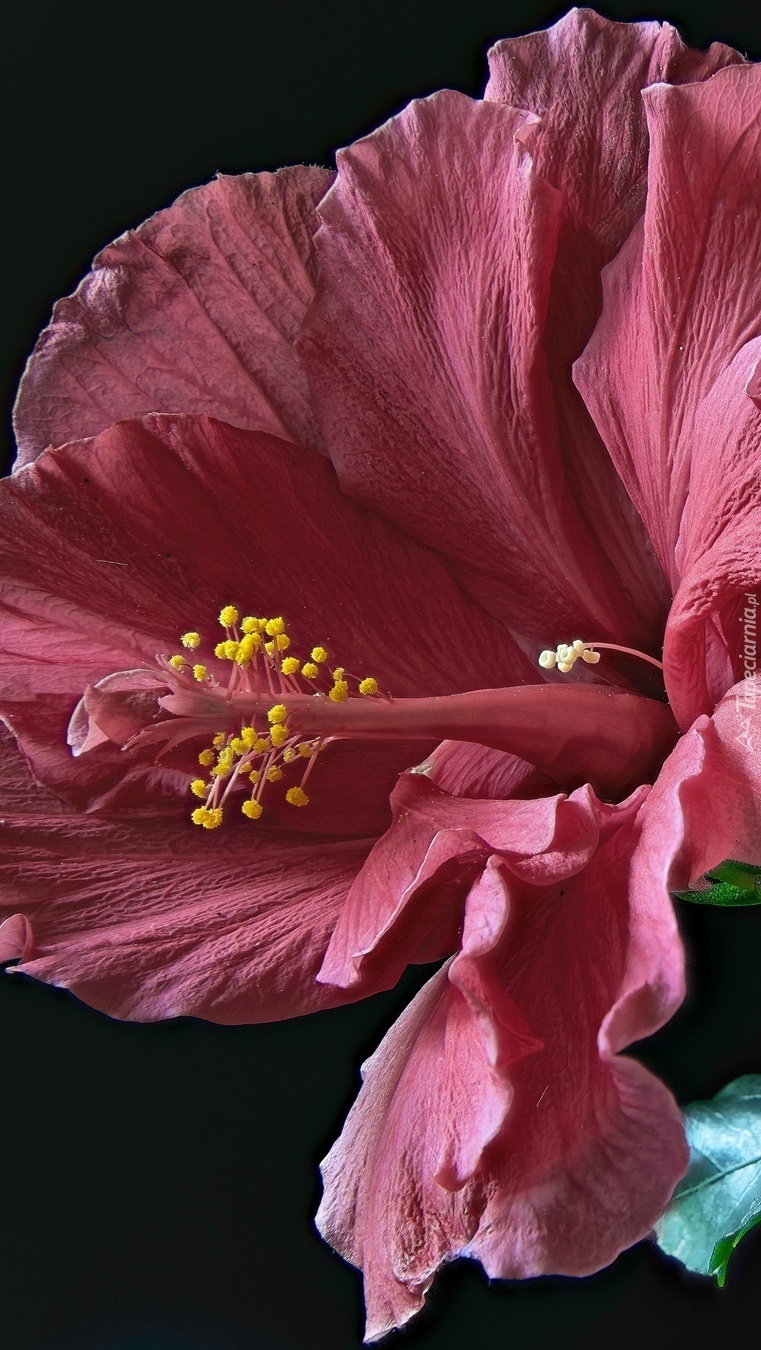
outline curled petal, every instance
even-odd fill
[[[364,1269],[370,1341],[407,1320],[420,1307],[438,1266],[458,1255],[476,1256],[491,1276],[518,1277],[552,1273],[587,1274],[612,1261],[619,1252],[647,1234],[686,1167],[687,1154],[680,1114],[668,1091],[638,1064],[617,1058],[615,1051],[653,1030],[675,1011],[683,994],[682,954],[670,901],[663,891],[628,898],[631,863],[641,827],[642,798],[602,812],[599,845],[585,868],[553,885],[533,885],[521,879],[499,855],[491,855],[466,897],[460,952],[424,988],[365,1067],[363,1086],[340,1138],[324,1163],[325,1195],[318,1218],[322,1232],[347,1258]]]
[[[431,961],[451,953],[458,945],[464,896],[492,852],[498,851],[509,870],[536,884],[556,883],[585,867],[598,843],[601,818],[591,788],[580,789],[569,798],[556,796],[524,801],[452,798],[438,788],[425,776],[405,773],[392,797],[393,823],[375,845],[350,892],[335,929],[318,979],[349,987],[361,981],[366,992],[394,984],[408,963]]]

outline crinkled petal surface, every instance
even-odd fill
[[[542,340],[562,202],[559,193],[535,173],[530,151],[538,120],[532,115],[445,91],[415,103],[372,135],[338,155],[338,180],[319,207],[322,227],[315,238],[321,272],[317,295],[298,345],[308,371],[317,415],[343,488],[401,524],[408,532],[456,560],[459,574],[481,603],[514,630],[541,644],[548,634],[587,626],[587,631],[617,633],[625,609],[629,625],[646,622],[638,606],[646,588],[643,581],[626,597],[576,503],[561,450]]]
[[[285,616],[297,651],[321,641],[350,670],[372,673],[396,695],[455,692],[480,684],[518,683],[536,676],[507,633],[462,593],[441,557],[348,500],[339,490],[333,470],[323,458],[277,438],[236,428],[207,418],[156,416],[115,426],[92,440],[51,451],[0,487],[0,555],[5,652],[0,659],[3,714],[19,737],[38,778],[80,805],[107,805],[114,790],[124,805],[124,778],[135,773],[129,804],[138,806],[148,792],[176,793],[176,773],[105,744],[74,760],[66,744],[66,726],[85,689],[115,672],[155,665],[155,654],[175,651],[181,632],[197,628],[210,650],[221,634],[216,618],[223,603]],[[397,772],[420,758],[421,747],[366,749],[366,786],[344,796],[345,833],[372,833],[388,819],[389,763]],[[359,819],[359,805],[374,792],[375,817]],[[376,755],[386,767],[375,785],[372,766]],[[333,824],[322,820],[311,829],[332,830]],[[336,759],[357,753],[335,747]]]
[[[309,404],[305,377],[292,345],[313,294],[315,271],[312,237],[316,224],[315,205],[334,177],[323,169],[298,167],[269,173],[221,176],[210,184],[184,193],[175,203],[103,249],[75,294],[56,304],[50,326],[42,333],[22,381],[15,415],[20,467],[48,446],[96,435],[118,420],[153,412],[209,414],[238,426],[263,430],[318,447],[319,437]]]
[[[118,1018],[145,1021],[190,1015],[224,1023],[266,1022],[346,1002],[353,994],[317,984],[314,978],[347,889],[367,853],[369,842],[295,838],[281,831],[260,830],[255,837],[242,816],[217,837],[195,829],[177,806],[172,815],[123,814],[119,817],[73,813],[32,782],[10,737],[4,732],[0,746],[5,794],[0,867],[0,960],[17,960],[15,970],[70,990],[91,1006]]]
[[[364,1268],[369,1340],[375,1340],[416,1313],[440,1263],[461,1254],[479,1258],[490,1276],[519,1277],[550,1273],[587,1274],[610,1262],[619,1252],[647,1234],[686,1167],[687,1153],[679,1111],[666,1089],[634,1061],[618,1059],[615,1052],[663,1024],[683,997],[682,952],[671,904],[665,891],[628,897],[630,870],[647,794],[645,789],[618,807],[604,807],[588,792],[577,822],[578,859],[554,864],[554,872],[537,858],[532,882],[531,861],[491,851],[466,895],[458,953],[421,992],[364,1068],[364,1084],[341,1136],[324,1163],[325,1193],[318,1218],[321,1230],[346,1258]],[[586,844],[590,817],[595,819],[597,846]]]
[[[604,262],[617,252],[643,209],[648,155],[648,139],[641,91],[651,84],[681,84],[705,80],[725,65],[744,62],[740,54],[717,42],[705,53],[687,49],[673,26],[657,22],[615,23],[588,9],[575,8],[548,29],[498,42],[489,53],[490,78],[484,98],[533,112],[541,118],[533,149],[537,172],[562,193],[568,223],[585,228],[601,248]]]
[[[752,386],[761,354],[758,319],[761,296],[761,224],[757,205],[761,182],[761,69],[750,66],[720,71],[707,83],[675,88],[660,84],[644,93],[652,143],[645,218],[606,272],[604,310],[591,342],[575,368],[575,378],[645,525],[676,596],[665,637],[666,682],[675,715],[686,730],[739,676],[742,629],[737,617],[744,595],[761,584],[761,408]]]
[[[631,637],[651,651],[659,647],[667,597],[661,571],[608,454],[570,378],[570,364],[584,348],[601,310],[600,273],[624,242],[644,209],[648,137],[641,91],[648,85],[663,82],[673,84],[704,80],[724,65],[743,61],[741,55],[717,43],[704,54],[687,49],[672,26],[658,23],[618,24],[585,9],[575,9],[546,30],[499,42],[489,54],[490,78],[484,97],[505,105],[528,109],[540,117],[531,149],[537,174],[558,190],[562,205],[544,341],[561,442],[571,471],[568,482],[629,598],[627,621]],[[640,614],[650,619],[643,628]]]

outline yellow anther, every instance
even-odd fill
[[[285,626],[283,618],[279,616],[266,621],[265,629],[269,637],[275,637],[285,632]]]
[[[274,657],[276,650],[275,639],[264,643],[264,649],[269,657]]]
[[[283,673],[287,675],[297,674],[300,666],[300,661],[294,657],[288,657],[283,660],[281,668]]]
[[[270,741],[269,737],[265,738],[258,737],[251,748],[256,754],[264,754],[270,747]]]
[[[309,797],[300,786],[296,786],[289,789],[286,793],[286,801],[290,804],[297,807],[302,807],[309,804]]]
[[[257,739],[257,734],[255,730],[252,726],[245,726],[241,728],[240,738],[247,750],[252,749]]]
[[[210,748],[206,748],[199,753],[198,758],[198,763],[205,767],[208,767],[213,763],[215,758],[214,751]]]
[[[259,622],[257,618],[251,616],[247,616],[242,619],[240,625],[241,631],[246,635],[258,632],[259,628]]]
[[[198,807],[191,814],[191,820],[196,824],[202,826],[207,829],[213,829],[218,827],[222,822],[222,808],[216,808]]]
[[[290,734],[286,724],[277,724],[272,727],[270,735],[271,742],[273,746],[278,747],[284,743],[288,738]]]
[[[240,644],[236,640],[228,639],[222,644],[224,649],[224,658],[232,661],[236,659]]]
[[[238,623],[239,613],[236,607],[232,605],[226,605],[221,610],[219,614],[219,621],[222,626],[227,627],[232,627]]]
[[[254,769],[249,775],[249,780],[252,784],[256,784],[259,780],[261,775],[259,770]]]
[[[231,772],[235,755],[232,745],[228,745],[224,749],[220,750],[216,764],[212,769],[212,774],[218,777],[228,776]]]
[[[314,748],[311,742],[300,742],[297,747],[299,755],[306,758],[311,757]]]
[[[308,662],[303,665],[301,673],[306,679],[313,679],[317,677],[319,673],[319,666],[310,662]]]
[[[288,714],[288,710],[286,706],[282,704],[275,704],[267,711],[267,717],[270,724],[278,724],[283,723],[287,720]]]
[[[315,646],[310,653],[312,661],[321,664],[328,660],[328,652],[323,646]]]
[[[372,695],[378,692],[378,685],[376,680],[372,677],[367,677],[360,682],[358,687],[361,695]]]
[[[194,631],[190,631],[183,634],[180,639],[183,646],[187,648],[195,649],[200,645],[201,639],[200,634]]]
[[[288,649],[291,644],[291,638],[285,633],[281,633],[276,636],[275,640],[276,646],[278,651],[283,651]]]
[[[205,681],[208,676],[208,670],[206,666],[202,664],[195,664],[193,667],[193,675],[196,681],[201,682]]]
[[[235,662],[240,666],[244,667],[249,665],[256,649],[260,646],[261,642],[260,636],[258,632],[254,634],[248,634],[244,636],[238,645],[234,658]]]
[[[206,797],[208,790],[208,786],[204,780],[200,779],[195,779],[191,781],[190,786],[191,792],[196,796],[202,799]]]
[[[226,740],[226,736],[224,732],[219,732],[214,735],[212,742],[212,745],[217,749],[224,744]]]
[[[186,667],[187,663],[184,657],[178,654],[169,658],[168,664],[178,671],[182,670]]]
[[[298,758],[296,750],[292,747],[287,747],[283,752],[282,758],[285,763],[290,763]]]
[[[333,679],[336,681],[340,681],[343,680],[345,673],[345,668],[339,666],[335,668],[332,672]]]
[[[230,748],[236,756],[242,756],[248,748],[242,738],[236,737],[231,740],[230,744]]]
[[[251,819],[258,819],[262,814],[263,808],[260,802],[252,800],[247,800],[242,803],[241,810],[244,815]]]
[[[328,695],[331,700],[337,703],[348,700],[348,683],[342,679],[336,680]]]
[[[266,776],[269,782],[274,782],[278,781],[283,778],[282,770],[274,764],[267,772]]]
[[[214,655],[219,659],[226,659],[226,642],[220,642],[214,646]]]

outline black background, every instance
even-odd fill
[[[356,1091],[358,1066],[423,979],[417,971],[397,990],[350,1009],[276,1026],[222,1029],[191,1022],[146,1027],[115,1024],[60,993],[17,978],[0,977],[2,1179],[0,1197],[0,1350],[352,1350],[361,1340],[360,1281],[317,1237],[310,1220],[319,1196],[316,1164],[333,1139]],[[41,3],[31,0],[5,25],[2,123],[7,144],[2,373],[7,407],[25,357],[55,298],[72,290],[98,247],[215,172],[275,167],[292,162],[331,164],[334,148],[373,128],[412,96],[448,85],[477,96],[484,86],[486,48],[493,39],[543,25],[562,11],[550,4],[488,0],[261,4],[253,0]],[[725,1292],[689,1277],[645,1243],[594,1279],[489,1285],[477,1266],[463,1262],[441,1275],[425,1312],[398,1341],[434,1350],[507,1344],[541,1350],[730,1345],[753,1324],[761,1275],[760,1230],[736,1254]],[[683,916],[695,991],[672,1025],[642,1048],[641,1056],[685,1100],[710,1095],[738,1073],[761,1071],[761,912],[713,914],[695,910]],[[607,4],[611,18],[670,17],[697,47],[716,37],[761,58],[761,25],[756,4],[697,5]]]

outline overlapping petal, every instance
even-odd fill
[[[575,8],[545,30],[499,41],[489,52],[490,77],[484,98],[509,106],[528,109],[541,118],[532,148],[537,172],[562,193],[566,228],[582,232],[588,250],[594,241],[601,251],[596,258],[599,267],[615,255],[643,210],[649,145],[641,92],[652,84],[681,84],[704,81],[724,66],[744,62],[741,54],[717,42],[704,53],[687,48],[672,25],[658,22],[616,23],[586,8]],[[574,286],[573,276],[566,274],[563,281]]]
[[[83,815],[62,809],[60,802],[31,781],[9,736],[3,734],[0,748],[5,796],[0,861],[0,961],[16,960],[18,971],[71,990],[87,1003],[117,1018],[146,1021],[190,1015],[228,1024],[277,1020],[352,1000],[353,993],[317,984],[314,977],[350,883],[365,858],[371,841],[301,840],[279,829],[253,832],[241,816],[219,838],[194,829],[177,802],[171,814]]]
[[[96,435],[117,421],[152,412],[208,414],[237,426],[259,429],[309,445],[320,446],[303,372],[292,346],[313,293],[315,270],[312,237],[316,224],[314,207],[334,177],[320,168],[295,167],[271,173],[219,176],[213,183],[184,193],[175,203],[103,249],[75,294],[57,303],[50,325],[42,334],[22,380],[15,415],[20,467],[48,446]]]
[[[316,238],[321,280],[299,344],[309,375],[315,408],[343,488],[457,561],[459,574],[479,600],[512,629],[541,644],[549,634],[587,625],[587,631],[618,633],[623,612],[642,628],[643,583],[624,594],[574,499],[574,465],[561,454],[543,338],[562,201],[559,193],[535,173],[530,150],[536,130],[536,117],[445,91],[411,106],[379,130],[339,155],[337,181],[318,209],[323,225]]]
[[[761,352],[759,326],[761,303],[761,227],[756,203],[761,184],[761,70],[750,66],[720,71],[707,83],[675,88],[659,85],[644,94],[652,140],[645,218],[605,274],[605,303],[595,334],[575,369],[575,378],[649,534],[677,598],[665,638],[666,675],[671,704],[685,729],[739,675],[737,606],[743,594],[761,582],[761,412],[752,394],[752,380]]]
[[[325,1195],[318,1218],[321,1230],[343,1255],[364,1269],[370,1341],[417,1312],[439,1264],[458,1255],[477,1256],[491,1276],[514,1277],[552,1273],[587,1274],[648,1233],[687,1164],[680,1114],[666,1089],[636,1063],[615,1058],[618,1051],[667,1021],[683,997],[682,953],[672,908],[666,892],[628,894],[632,858],[646,806],[642,792],[616,809],[585,801],[597,827],[596,847],[582,849],[585,860],[550,874],[541,856],[521,862],[497,852],[489,853],[465,898],[459,953],[424,989],[364,1068],[364,1084],[340,1138],[324,1163]]]
[[[426,962],[449,955],[458,945],[464,897],[492,854],[497,852],[513,872],[536,885],[557,882],[585,867],[599,841],[599,824],[591,788],[580,789],[568,798],[556,795],[524,800],[449,796],[425,775],[411,773],[403,775],[392,797],[393,822],[375,846],[350,893],[340,916],[318,978],[350,987],[361,980],[368,990],[394,983],[408,962]]]
[[[666,599],[663,577],[608,454],[570,377],[570,363],[582,352],[601,310],[600,273],[624,242],[644,209],[648,138],[641,90],[655,83],[679,84],[707,79],[720,67],[743,61],[738,52],[716,43],[704,54],[687,49],[671,25],[652,22],[621,25],[585,9],[574,9],[546,30],[499,42],[489,54],[490,78],[484,97],[502,104],[530,110],[540,117],[531,149],[537,173],[560,192],[562,207],[544,340],[560,436],[567,461],[573,466],[568,481],[608,558],[609,567],[628,594],[628,629],[643,646],[657,645]],[[651,626],[641,629],[640,614],[647,614]]]

